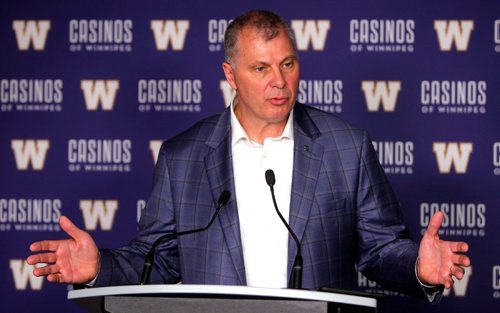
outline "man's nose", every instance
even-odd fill
[[[281,69],[277,69],[273,71],[273,76],[271,81],[271,85],[272,87],[276,87],[280,89],[284,88],[286,84],[286,81]]]

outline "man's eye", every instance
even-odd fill
[[[283,66],[285,69],[289,69],[293,68],[294,63],[292,62],[286,62],[288,63],[284,63]]]
[[[265,68],[264,66],[260,66],[255,68],[256,72],[262,72],[266,69]]]

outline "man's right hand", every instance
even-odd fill
[[[86,283],[92,281],[98,274],[100,263],[98,248],[89,233],[78,228],[65,216],[61,216],[59,223],[61,227],[72,239],[62,240],[47,240],[31,243],[30,250],[35,253],[27,257],[27,264],[34,265],[40,263],[48,263],[44,266],[35,268],[32,273],[36,276],[47,276],[48,281],[52,282],[67,283],[71,284],[76,283]]]

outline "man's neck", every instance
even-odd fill
[[[236,117],[241,125],[245,131],[249,139],[259,144],[263,144],[264,140],[267,138],[273,138],[281,136],[284,130],[288,120],[288,117],[282,121],[274,122],[269,122],[260,120],[256,120],[248,118],[242,118],[241,110],[239,110],[237,104],[235,105],[234,112]]]

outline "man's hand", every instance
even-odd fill
[[[30,245],[30,250],[38,254],[30,255],[27,259],[27,263],[31,265],[39,263],[48,263],[46,266],[35,268],[32,273],[36,276],[47,276],[48,281],[52,282],[67,283],[86,283],[92,281],[96,276],[99,270],[99,258],[98,249],[92,237],[86,232],[78,228],[65,216],[61,216],[59,223],[61,227],[72,239],[62,240],[48,240],[36,242]]]
[[[444,219],[443,213],[439,211],[434,214],[420,243],[419,252],[419,256],[417,264],[417,273],[421,282],[428,285],[443,285],[447,288],[451,288],[454,284],[452,277],[454,276],[459,280],[463,278],[464,272],[464,267],[470,266],[470,259],[465,255],[460,253],[468,252],[468,244],[464,242],[453,242],[440,240],[438,232]]]

